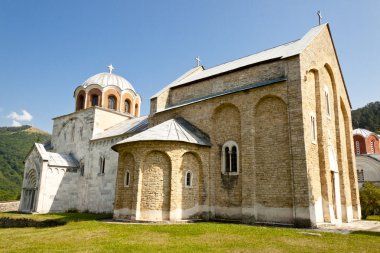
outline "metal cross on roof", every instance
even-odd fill
[[[111,63],[110,65],[106,67],[109,69],[109,73],[113,73],[112,72],[114,69],[113,65]]]
[[[201,60],[199,56],[198,56],[194,59],[198,62],[196,63],[198,68],[200,65]]]
[[[319,11],[318,9],[317,13],[319,21],[319,25],[321,25],[321,21],[322,17],[320,9]]]

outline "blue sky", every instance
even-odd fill
[[[18,122],[22,124],[30,124],[49,132],[53,129],[51,118],[74,111],[73,90],[89,77],[97,73],[107,71],[106,65],[113,64],[116,73],[128,79],[143,99],[142,114],[148,114],[149,106],[149,97],[187,70],[195,65],[195,57],[200,55],[203,65],[208,68],[238,58],[299,38],[317,23],[316,10],[322,10],[323,22],[329,22],[353,108],[357,108],[371,102],[380,100],[380,82],[377,77],[377,72],[380,66],[380,1],[376,0],[307,1],[303,0],[229,1],[216,0],[168,1],[139,1],[81,0],[69,1],[37,0],[39,1],[0,0],[0,126],[9,126]]]

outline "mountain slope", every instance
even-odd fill
[[[363,107],[352,111],[352,121],[353,129],[358,128],[363,128],[371,131],[380,134],[380,102],[378,101],[370,103]]]
[[[24,162],[25,157],[35,142],[43,142],[51,138],[50,134],[38,129],[26,125],[19,127],[0,127],[0,201],[14,200],[19,198],[24,167],[23,160]]]

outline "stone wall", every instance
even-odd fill
[[[20,203],[20,201],[14,201],[12,202],[0,202],[0,212],[5,212],[18,211]]]
[[[356,177],[355,160],[353,149],[350,104],[333,43],[327,25],[317,36],[311,44],[300,54],[303,104],[303,116],[305,131],[305,150],[308,158],[307,162],[311,203],[315,212],[316,222],[340,222],[360,218],[360,210]],[[316,128],[317,136],[315,141],[312,140],[311,116],[316,117]],[[323,214],[318,213],[322,206]]]

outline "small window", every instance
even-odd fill
[[[360,145],[359,141],[355,141],[355,146],[356,154],[360,154]]]
[[[80,162],[80,167],[79,168],[80,172],[80,176],[84,176],[84,162],[82,159]]]
[[[325,96],[326,110],[327,116],[330,116],[330,110],[329,95],[327,88],[325,91]]]
[[[116,101],[117,101],[115,96],[112,95],[108,97],[108,108],[112,110],[116,110]]]
[[[130,102],[127,98],[124,103],[124,112],[129,113],[130,113]]]
[[[311,129],[311,139],[312,143],[314,143],[315,145],[316,141],[317,134],[316,131],[316,120],[314,115],[311,115],[310,119]]]
[[[223,145],[222,152],[222,173],[227,174],[238,174],[239,169],[238,164],[239,166],[239,158],[238,145],[233,141],[228,141]]]
[[[189,188],[192,187],[192,173],[191,171],[187,171],[185,177],[185,186]]]
[[[130,183],[130,172],[127,170],[125,174],[124,185],[125,187],[129,187]]]
[[[371,150],[371,154],[374,154],[375,152],[375,145],[374,140],[371,140],[370,145]]]
[[[98,96],[97,95],[93,95],[92,98],[92,106],[98,106]]]
[[[100,174],[104,174],[105,172],[105,157],[103,156],[101,156],[99,160],[100,170]]]

